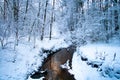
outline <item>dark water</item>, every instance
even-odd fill
[[[47,71],[43,73],[40,73],[40,72],[36,72],[33,75],[31,75],[31,78],[33,78],[33,79],[38,79],[44,76],[45,78],[43,80],[75,80],[74,75],[69,73],[67,69],[61,69],[61,73],[60,74],[58,74],[56,78],[51,77],[54,76],[54,74],[53,75],[51,74],[51,76],[49,76],[49,78],[48,78],[48,74],[50,74],[50,73],[49,73]],[[51,72],[52,73],[52,72]]]
[[[59,75],[60,79],[61,80],[75,80],[74,75],[69,73],[67,69],[61,69],[61,74]]]
[[[76,48],[75,46],[70,46],[66,48],[60,48],[62,49],[58,50],[57,51],[52,53],[52,51],[49,51],[53,54],[51,55],[49,55],[44,61],[40,69],[39,68],[37,73],[36,71],[35,73],[31,75],[31,78],[35,79],[39,79],[39,78],[44,76],[46,78],[42,80],[75,80],[74,75],[70,74],[67,69],[64,68],[64,69],[60,67],[60,66],[64,64],[69,60],[69,65],[71,69],[72,67],[71,66],[73,53],[75,52]],[[41,71],[44,71],[42,74]]]

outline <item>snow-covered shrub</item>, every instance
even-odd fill
[[[96,59],[101,60],[103,60],[104,61],[107,55],[105,52],[98,52],[100,53],[96,52],[95,57],[96,55]]]
[[[118,79],[120,79],[120,64],[117,63],[113,65],[114,71],[114,76]]]
[[[120,64],[118,63],[112,63],[114,64],[110,63],[109,64],[103,63],[105,64],[101,66],[101,72],[102,76],[106,77],[110,77],[110,78],[114,77],[118,79],[120,79]]]
[[[80,53],[77,55],[80,56],[81,60],[84,61],[88,61],[88,59],[86,55],[84,54],[82,54],[84,53],[79,51],[76,53]]]
[[[102,76],[107,77],[113,77],[113,68],[109,66],[104,66],[101,70],[101,72]]]
[[[90,59],[87,63],[88,65],[92,65],[90,66],[94,68],[99,68],[102,64],[104,62],[98,61],[90,61]]]

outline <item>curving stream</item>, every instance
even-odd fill
[[[68,69],[64,68],[61,67],[61,65],[65,64],[69,59],[69,64],[70,68],[72,68],[71,65],[72,67],[71,62],[72,64],[72,59],[73,55],[76,50],[76,46],[72,45],[66,48],[63,48],[55,52],[53,53],[55,54],[50,54],[44,61],[42,65],[38,70],[38,72],[33,72],[35,73],[31,75],[31,78],[36,79],[40,79],[38,78],[44,77],[44,79],[42,80],[75,80],[74,75],[70,74],[68,71]]]

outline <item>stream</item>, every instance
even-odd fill
[[[41,79],[39,78],[43,77],[45,78],[42,80],[75,80],[74,75],[69,73],[68,70],[69,69],[63,68],[60,66],[64,64],[69,60],[69,65],[70,69],[72,69],[71,65],[72,66],[71,62],[72,64],[72,59],[73,55],[76,50],[76,46],[72,45],[70,46],[66,48],[60,48],[62,49],[55,51],[57,52],[53,52],[53,54],[48,55],[48,56],[44,61],[42,65],[38,70],[37,72],[33,72],[35,73],[30,76],[32,79]]]

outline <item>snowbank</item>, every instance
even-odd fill
[[[120,59],[119,61],[120,56],[119,51],[120,53],[120,46],[113,45],[109,44],[87,44],[89,45],[83,46],[77,49],[76,53],[74,54],[73,59],[72,66],[73,64],[73,69],[69,71],[73,74],[75,74],[75,76],[76,80],[119,80],[120,78]],[[97,68],[91,66],[86,63],[90,62],[94,64],[96,62],[102,62],[102,65],[101,65]],[[87,61],[83,61],[81,60],[81,56],[83,56],[88,59]]]
[[[46,55],[47,54],[42,54],[41,51],[42,47],[44,49],[50,50],[51,49],[55,50],[62,47],[66,47],[69,46],[69,45],[65,43],[63,39],[58,39],[50,40],[46,39],[43,41],[36,40],[35,48],[33,48],[33,42],[29,43],[31,42],[26,42],[24,41],[19,43],[19,44],[14,51],[13,46],[15,45],[10,45],[4,49],[0,49],[0,80],[25,80],[30,76],[28,76],[32,71],[37,70],[39,66],[41,66],[43,60]]]
[[[75,53],[74,52],[72,66],[72,70],[69,70],[70,73],[74,74],[75,79],[78,80],[119,80],[120,78],[120,59],[119,61],[120,56],[119,51],[120,53],[120,46],[115,44],[105,44],[102,43],[98,44],[88,44],[84,46],[79,47]],[[38,67],[41,66],[43,60],[46,55],[41,53],[41,49],[43,49],[50,50],[50,49],[54,50],[58,49],[62,47],[67,47],[71,44],[65,42],[64,39],[55,39],[50,41],[46,39],[43,41],[36,40],[35,48],[33,48],[33,42],[29,43],[24,41],[19,43],[19,44],[16,48],[16,50],[12,49],[13,46],[10,46],[5,49],[0,49],[0,80],[25,80],[30,76],[28,76],[32,71],[37,70]],[[68,64],[67,62],[66,64],[62,65],[61,66],[69,69]],[[92,65],[96,64],[99,66],[94,66]],[[34,80],[29,78],[28,80]],[[38,80],[43,80],[41,79],[40,79]],[[101,65],[98,65],[99,64]]]

